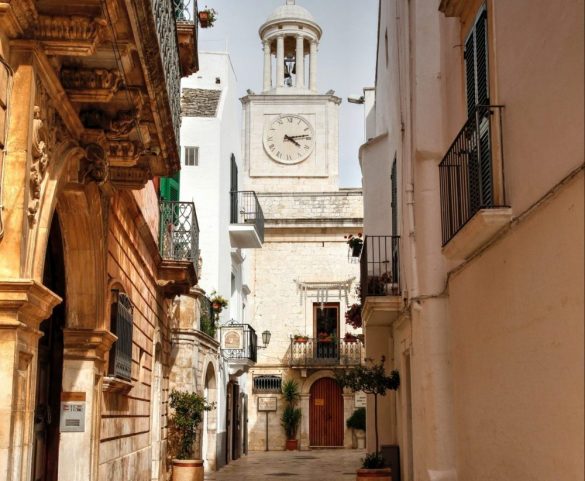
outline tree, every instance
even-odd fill
[[[336,380],[341,387],[350,389],[354,393],[360,391],[374,396],[375,443],[375,453],[379,453],[378,418],[378,395],[384,396],[388,390],[397,390],[400,384],[400,379],[398,371],[394,370],[387,377],[384,366],[385,356],[382,356],[380,362],[376,363],[371,359],[366,359],[366,364],[358,366],[345,372],[336,373]]]

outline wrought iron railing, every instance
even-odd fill
[[[282,393],[282,375],[259,375],[253,377],[253,393]]]
[[[182,7],[176,5],[176,1],[180,2],[180,0],[152,0],[152,7],[155,20],[161,58],[163,63],[164,77],[172,115],[173,128],[177,145],[179,142],[180,124],[181,120],[180,101],[180,88],[181,72],[178,39],[176,22],[179,16],[184,16]]]
[[[299,339],[291,338],[290,343],[290,353],[289,362],[291,366],[301,367],[316,366],[342,366],[359,365],[362,361],[362,354],[365,352],[361,341],[357,339],[350,341],[344,339],[330,338],[305,338]]]
[[[177,21],[182,21],[193,22],[196,18],[198,9],[197,6],[197,0],[173,0],[174,7],[175,11],[175,17]]]
[[[497,111],[498,115],[497,131],[500,137],[496,140],[500,147],[499,151],[502,152],[502,140],[501,136],[502,128],[501,106],[477,106],[473,117],[469,118],[453,142],[439,166],[442,228],[442,241],[444,246],[480,209],[503,207],[505,200],[503,189],[503,181],[501,188],[503,194],[499,197],[495,191],[492,137],[494,131],[493,116]],[[502,199],[501,203],[497,201],[498,197]]]
[[[360,261],[360,293],[363,305],[367,296],[398,296],[400,293],[400,265],[399,258],[400,236],[366,236],[363,244]]]
[[[247,324],[241,324],[232,322],[221,327],[221,348],[223,356],[229,360],[248,360],[254,363],[257,363],[257,334],[253,327]]]
[[[216,316],[209,298],[204,296],[199,299],[200,311],[200,330],[211,337],[215,339],[215,334],[217,329]]]
[[[230,224],[246,224],[254,226],[257,234],[262,242],[264,241],[264,215],[255,192],[251,191],[232,191],[230,194]]]
[[[163,201],[159,202],[160,214],[159,243],[161,258],[179,261],[191,261],[197,270],[199,255],[199,229],[194,202]]]

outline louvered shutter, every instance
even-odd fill
[[[392,166],[391,173],[391,209],[392,235],[394,236],[398,235],[398,219],[397,184],[397,161],[395,156]]]
[[[230,160],[231,163],[230,168],[230,183],[231,209],[230,222],[233,224],[238,223],[238,193],[237,195],[238,187],[238,170],[236,160],[234,155],[232,153]]]
[[[133,324],[133,306],[128,296],[122,293],[118,293],[116,302],[112,304],[111,321],[111,330],[118,338],[114,344],[110,352],[109,374],[129,381],[131,380],[132,350]]]

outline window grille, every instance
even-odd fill
[[[253,376],[253,389],[255,393],[281,393],[282,379],[281,375],[262,375],[258,376]]]
[[[197,147],[185,147],[184,153],[185,157],[185,166],[198,166],[198,154],[199,148]]]
[[[131,381],[132,352],[133,320],[133,306],[131,301],[127,295],[121,292],[115,291],[116,299],[112,304],[111,315],[111,330],[118,338],[110,351],[109,370],[109,375]]]

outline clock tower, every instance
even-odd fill
[[[307,191],[320,192],[338,190],[338,113],[341,100],[330,91],[325,94],[319,94],[317,84],[317,53],[322,31],[309,11],[295,4],[295,0],[286,0],[286,4],[277,8],[260,27],[259,34],[262,41],[264,60],[263,89],[259,95],[249,90],[247,96],[243,97],[244,133],[243,150],[247,189],[259,192]]]

